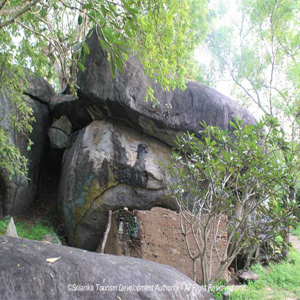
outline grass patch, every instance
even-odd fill
[[[21,238],[30,239],[40,241],[45,237],[43,236],[50,234],[54,236],[53,243],[58,244],[60,239],[56,238],[56,236],[57,236],[54,229],[51,224],[46,224],[41,221],[32,222],[22,221],[16,221],[15,224],[18,235]],[[10,218],[0,219],[0,235],[5,235],[7,226]]]
[[[41,241],[45,235],[50,234],[55,235],[55,232],[52,226],[41,224],[43,223],[37,222],[33,225],[25,222],[17,222],[16,225],[17,232],[19,237],[29,239]]]
[[[258,264],[251,269],[259,275],[259,280],[255,282],[249,284],[245,291],[238,291],[232,292],[232,299],[276,299],[280,300],[289,297],[293,298],[298,299],[300,298],[300,253],[293,250],[291,250],[290,254],[288,259],[277,264],[273,264],[266,268],[264,268]]]
[[[14,218],[16,229],[19,237],[22,238],[35,240],[40,241],[47,235],[50,235],[54,238],[51,238],[52,242],[59,245],[60,241],[51,221],[54,215],[55,217],[55,212],[52,211],[44,207],[43,206],[40,210],[30,215],[19,216]],[[0,235],[5,235],[7,227],[10,218],[9,216],[4,218],[0,219]]]
[[[45,235],[50,234],[54,236],[56,236],[56,234],[53,227],[49,224],[44,224],[40,221],[37,221],[33,223],[31,221],[30,223],[25,221],[19,221],[15,223],[15,224],[18,235],[21,238],[36,240],[41,241]],[[0,235],[5,235],[7,226],[10,218],[0,219]],[[55,242],[57,243],[60,241],[58,240]]]
[[[2,219],[0,219],[0,235],[5,235],[7,227],[9,220],[9,219],[10,218],[6,217]]]
[[[300,239],[300,223],[298,223],[297,227],[292,229],[292,234],[296,236]]]
[[[250,283],[243,289],[238,289],[234,291],[231,291],[230,299],[235,300],[244,300],[263,299],[280,300],[289,298],[294,299],[300,299],[300,253],[294,250],[291,250],[288,259],[276,264],[275,263],[267,267],[263,267],[260,265],[255,265],[250,269],[259,275],[259,280]],[[222,299],[221,294],[215,299]],[[230,291],[230,286],[226,289]]]

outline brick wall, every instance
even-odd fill
[[[166,209],[157,207],[147,211],[125,212],[123,211],[114,216],[112,224],[112,229],[109,236],[105,251],[107,253],[119,255],[127,255],[142,258],[151,261],[169,265],[174,267],[191,278],[193,277],[193,266],[192,261],[188,255],[185,241],[181,231],[179,214],[173,211]],[[218,248],[219,253],[223,255],[227,238],[226,221],[225,215],[221,221]],[[214,250],[212,258],[212,272],[214,273],[218,268],[220,263]],[[197,281],[201,280],[200,263],[198,260]],[[189,239],[193,249],[196,249],[192,239]],[[126,214],[130,214],[132,217],[126,217]],[[131,223],[126,221],[126,219],[131,220]],[[225,278],[228,275],[224,274]]]

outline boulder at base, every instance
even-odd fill
[[[65,156],[59,187],[59,205],[62,216],[67,228],[68,240],[71,245],[89,250],[96,250],[105,230],[108,217],[108,210],[116,210],[126,207],[130,209],[149,209],[155,206],[160,206],[172,209],[176,209],[175,201],[167,194],[167,179],[162,166],[158,163],[167,163],[171,153],[171,148],[157,140],[144,135],[125,125],[103,120],[93,122],[79,133],[74,144]]]
[[[58,245],[51,245],[45,243],[8,237],[0,237],[0,300],[34,300],[38,299],[49,300],[99,299],[112,300],[120,299],[124,300],[153,299],[161,300],[182,299],[210,299],[210,294],[174,268],[164,265],[150,262],[140,259],[94,253]],[[133,291],[124,291],[131,288]]]
[[[174,140],[176,135],[187,131],[197,134],[201,128],[199,122],[205,121],[207,124],[217,126],[223,129],[232,129],[228,121],[234,121],[235,116],[239,119],[244,119],[245,124],[254,124],[255,119],[249,112],[234,101],[214,90],[199,83],[191,81],[188,82],[185,90],[176,89],[170,92],[164,91],[156,84],[152,84],[155,94],[156,99],[159,103],[159,107],[153,107],[151,101],[145,102],[144,99],[150,84],[149,78],[145,73],[142,66],[136,57],[131,56],[126,63],[123,74],[117,71],[114,80],[111,74],[110,63],[106,52],[101,47],[95,32],[91,36],[87,41],[91,54],[87,56],[85,66],[87,71],[78,73],[78,84],[79,88],[78,93],[79,97],[86,105],[90,105],[94,111],[93,118],[101,119],[105,116],[121,120],[142,131],[161,140],[170,145],[174,145]]]
[[[259,279],[259,275],[258,275],[252,271],[244,271],[238,276],[238,280],[243,283],[244,282],[255,281]]]

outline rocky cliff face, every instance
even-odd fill
[[[217,92],[196,82],[188,82],[186,90],[164,91],[154,84],[155,96],[161,105],[155,109],[150,102],[143,101],[150,82],[137,58],[130,57],[122,74],[116,71],[116,78],[112,78],[107,54],[102,50],[95,34],[87,40],[91,52],[86,61],[86,71],[78,73],[79,99],[61,99],[53,104],[58,117],[60,107],[69,119],[75,116],[84,123],[84,119],[72,109],[69,113],[64,107],[74,105],[89,113],[94,121],[78,133],[75,143],[66,151],[59,191],[60,212],[67,226],[69,242],[78,247],[95,250],[103,235],[107,220],[108,210],[115,210],[125,207],[132,209],[149,209],[155,206],[176,209],[166,190],[166,176],[158,166],[168,160],[175,137],[187,131],[197,134],[201,128],[199,122],[204,121],[208,124],[214,125],[231,130],[229,122],[234,120],[235,116],[244,120],[246,124],[255,122],[254,117],[237,103]]]
[[[56,95],[46,82],[39,78],[29,79],[28,102],[34,109],[36,121],[32,137],[35,144],[31,152],[27,153],[21,144],[17,144],[29,160],[29,183],[15,179],[9,182],[4,173],[0,173],[0,213],[9,214],[22,213],[35,200],[58,201],[61,218],[66,227],[70,245],[91,250],[95,250],[102,239],[107,221],[108,210],[117,210],[126,207],[130,210],[147,210],[157,206],[176,210],[175,204],[167,193],[168,177],[161,166],[168,162],[176,136],[188,131],[197,135],[201,128],[199,122],[204,121],[208,124],[231,130],[230,122],[236,117],[244,120],[246,125],[256,122],[251,114],[235,102],[216,91],[196,82],[188,82],[186,90],[163,91],[158,85],[152,84],[156,99],[160,102],[160,107],[153,107],[151,103],[143,101],[150,82],[137,58],[130,56],[123,73],[116,72],[116,78],[112,78],[107,54],[101,49],[95,33],[87,41],[91,52],[86,61],[86,71],[78,73],[78,98],[71,95]],[[0,125],[12,131],[9,120],[5,117],[9,109],[8,99],[2,93],[0,99],[2,107]]]
[[[160,104],[158,108],[153,108],[151,101],[145,102],[144,99],[149,85],[151,84],[140,63],[136,57],[131,56],[126,63],[123,74],[117,71],[114,80],[111,75],[110,64],[107,58],[107,53],[102,50],[96,35],[95,31],[87,41],[91,51],[91,55],[86,58],[86,71],[78,73],[78,83],[79,87],[78,94],[80,99],[95,110],[94,119],[101,119],[105,117],[121,120],[146,134],[154,137],[172,146],[174,143],[175,136],[188,131],[197,135],[201,128],[199,122],[205,121],[207,124],[217,126],[223,129],[232,129],[228,121],[234,121],[235,115],[239,119],[244,119],[246,124],[255,122],[254,118],[250,113],[235,102],[216,91],[197,82],[189,81],[184,91],[177,89],[168,92],[163,90],[156,84],[152,84],[155,94],[156,99]]]
[[[48,103],[54,94],[52,87],[44,80],[40,78],[35,78],[28,76],[29,82],[29,88],[27,92],[28,97],[24,95],[24,100],[33,110],[33,115],[36,121],[32,124],[33,130],[30,137],[34,144],[31,151],[27,151],[27,138],[15,133],[10,118],[10,112],[12,108],[9,98],[9,93],[5,91],[0,92],[0,126],[10,133],[10,141],[20,149],[21,154],[25,156],[28,160],[28,167],[29,171],[28,176],[29,180],[25,181],[21,176],[16,176],[10,181],[6,173],[0,170],[0,213],[10,215],[20,214],[26,210],[35,199],[38,191],[39,178],[43,159],[44,159],[48,144],[47,131],[51,121]]]

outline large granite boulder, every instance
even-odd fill
[[[75,131],[83,128],[90,124],[93,120],[88,110],[88,105],[86,108],[85,102],[78,98],[74,95],[64,94],[60,94],[54,96],[51,100],[50,104],[50,108],[52,112],[54,118],[59,118],[66,115],[70,121],[72,125],[73,131]]]
[[[123,74],[117,71],[114,80],[112,77],[107,54],[101,47],[95,31],[87,41],[91,54],[87,57],[85,65],[86,71],[78,73],[79,98],[83,100],[86,105],[99,112],[98,115],[94,114],[94,119],[101,119],[106,116],[121,120],[139,129],[144,132],[161,140],[170,145],[174,145],[174,141],[176,134],[180,134],[187,131],[197,134],[201,128],[199,122],[205,121],[208,124],[230,129],[229,121],[234,121],[235,115],[239,119],[243,118],[246,124],[255,122],[254,117],[250,113],[235,102],[220,93],[197,82],[189,81],[185,91],[178,89],[168,92],[163,90],[156,84],[152,84],[155,94],[156,99],[161,105],[157,108],[153,108],[151,101],[145,102],[144,100],[150,81],[144,71],[142,66],[136,57],[131,56],[126,63]]]
[[[136,131],[125,124],[102,120],[93,122],[79,133],[75,142],[65,155],[59,188],[59,200],[60,210],[67,229],[69,244],[89,250],[96,249],[103,235],[108,217],[108,210],[115,210],[126,207],[130,209],[149,209],[154,206],[160,206],[172,209],[176,209],[175,203],[166,192],[167,177],[159,163],[167,163],[172,149],[161,142]]]
[[[48,130],[48,134],[51,144],[52,148],[64,149],[67,145],[68,140],[72,132],[72,127],[71,123],[68,118],[64,115],[57,120],[52,124]]]
[[[43,156],[48,143],[47,133],[47,129],[50,124],[50,111],[48,105],[39,99],[29,97],[24,95],[24,100],[33,110],[35,121],[32,125],[34,127],[30,137],[34,144],[31,149],[31,151],[27,151],[27,139],[19,134],[16,133],[12,126],[10,117],[10,113],[13,108],[11,101],[9,99],[9,93],[6,91],[0,91],[0,127],[4,129],[9,135],[10,142],[18,147],[22,155],[24,155],[28,160],[28,176],[29,180],[27,182],[22,176],[16,176],[11,180],[9,180],[8,175],[2,170],[0,170],[0,215],[5,215],[7,214],[14,215],[22,213],[26,210],[35,199],[38,189],[39,174]],[[38,93],[29,92],[37,96],[42,94],[44,98],[49,88],[48,84],[44,84],[46,90],[43,90],[41,86],[37,86],[35,90],[40,92]],[[41,81],[43,84],[45,80],[39,79],[36,81],[38,85]],[[33,84],[31,89],[34,89]]]
[[[51,85],[44,79],[38,76],[36,76],[29,71],[28,70],[26,78],[28,85],[27,89],[24,93],[34,99],[41,101],[45,103],[50,103],[50,102],[52,98],[55,94],[55,92]]]
[[[73,248],[28,240],[5,237],[0,237],[0,299],[5,300],[31,300],[35,299],[52,300],[85,299],[89,300],[96,299],[114,300],[118,299],[127,300],[149,300],[153,299],[162,300],[180,299],[201,300],[207,300],[211,298],[209,293],[174,268],[140,259],[128,257],[122,257],[104,254],[93,253]]]

